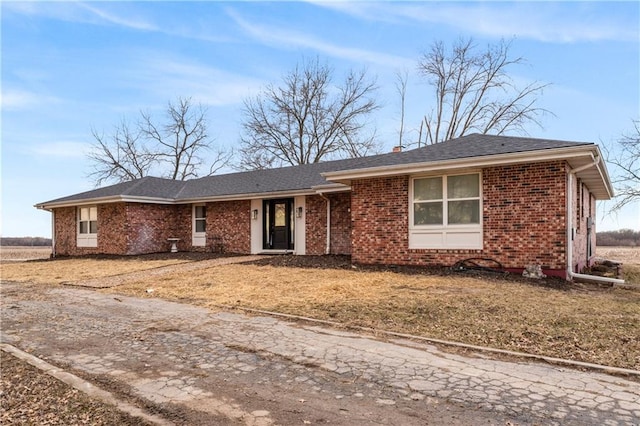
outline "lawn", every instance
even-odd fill
[[[246,307],[335,321],[350,326],[361,326],[471,344],[640,370],[640,290],[572,284],[551,280],[539,282],[483,276],[422,274],[411,274],[363,269],[348,269],[277,266],[277,261],[263,263],[226,265],[185,272],[170,269],[165,275],[153,275],[129,281],[117,287],[100,291],[146,297],[159,297],[217,309],[221,306]],[[136,260],[132,259],[72,259],[57,261],[28,262],[2,265],[2,279],[6,280],[56,283],[112,275],[171,264],[171,259],[156,259]]]
[[[184,263],[185,259],[150,259],[142,257],[135,257],[125,258],[120,257],[116,258],[61,258],[53,260],[33,260],[26,262],[9,262],[3,261],[0,265],[0,276],[3,280],[21,282],[29,282],[41,284],[60,284],[70,282],[76,282],[90,279],[107,277]]]

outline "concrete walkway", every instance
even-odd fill
[[[97,377],[107,377],[129,388],[135,396],[157,404],[179,405],[192,410],[251,425],[289,424],[293,417],[277,417],[276,407],[299,404],[290,414],[300,412],[299,425],[305,420],[303,402],[313,399],[334,400],[338,407],[332,422],[340,424],[340,409],[356,411],[360,405],[381,407],[373,414],[360,413],[360,421],[346,420],[341,424],[420,424],[425,421],[414,414],[428,411],[438,404],[459,404],[468,415],[457,418],[456,424],[480,424],[482,419],[513,419],[517,424],[640,425],[640,383],[625,378],[531,362],[512,362],[446,353],[433,346],[405,340],[381,341],[369,336],[315,326],[305,326],[263,316],[249,316],[227,312],[213,313],[201,308],[155,299],[142,299],[101,294],[84,289],[39,287],[38,291],[16,284],[2,283],[2,341],[47,358],[49,362]],[[232,396],[220,396],[235,386],[240,390]],[[401,415],[411,410],[417,422]],[[243,394],[256,394],[253,398],[242,399]]]

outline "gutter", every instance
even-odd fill
[[[326,240],[325,255],[331,254],[330,253],[330,242],[331,232],[330,228],[331,222],[330,216],[331,212],[331,206],[330,199],[327,197],[322,193],[318,192],[318,195],[325,200],[326,200],[327,207],[327,211],[326,234]]]
[[[560,159],[566,159],[568,155],[593,157],[590,146],[581,145],[576,147],[555,148],[546,150],[542,153],[538,151],[530,151],[498,154],[433,161],[424,161],[413,163],[388,165],[365,168],[325,172],[319,174],[331,182],[343,183],[350,180],[370,177],[395,175],[399,173],[410,174],[428,171],[435,171],[453,168],[474,168],[505,164],[515,164],[525,162],[530,162],[532,158],[538,161],[548,161]],[[589,152],[585,152],[585,148],[589,149]]]
[[[85,205],[115,203],[122,202],[171,205],[181,205],[197,203],[254,199],[294,197],[304,195],[313,195],[317,192],[309,188],[300,190],[280,191],[261,193],[231,194],[225,195],[179,199],[154,197],[119,195],[91,198],[58,202],[47,202],[34,205],[34,207],[43,210],[51,210],[56,208],[69,207],[73,207]]]
[[[575,278],[588,280],[592,281],[616,284],[625,284],[624,280],[620,279],[583,274],[573,272],[573,214],[572,203],[573,199],[572,195],[573,187],[573,181],[575,174],[592,167],[597,167],[601,160],[601,156],[594,157],[591,153],[592,163],[570,170],[568,177],[568,188],[567,209],[567,276],[571,279]]]

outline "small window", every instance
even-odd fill
[[[193,227],[192,246],[206,246],[206,205],[193,205]]]
[[[195,232],[206,232],[206,206],[195,206]]]
[[[78,247],[97,247],[98,220],[97,222],[98,211],[96,206],[89,207],[78,207],[78,234],[77,243]]]

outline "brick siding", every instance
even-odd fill
[[[351,254],[351,197],[350,193],[338,193],[327,196],[330,200],[331,206],[330,235],[330,254],[345,255]]]
[[[126,223],[123,228],[127,230],[124,234],[128,239],[126,254],[138,254],[160,252],[166,252],[171,248],[167,238],[180,238],[179,249],[185,249],[191,245],[190,239],[185,232],[179,232],[177,221],[178,206],[153,204],[126,203],[127,212]],[[116,233],[100,228],[98,236],[107,235],[111,238],[117,237]],[[100,238],[98,246],[107,251],[107,244],[100,245]]]
[[[572,181],[572,206],[574,235],[572,253],[572,270],[579,273],[591,265],[595,256],[596,240],[595,217],[595,200],[586,186],[579,179],[575,178]],[[592,226],[590,230],[588,227],[588,219],[592,217]],[[588,242],[589,238],[591,246],[591,253],[588,253]]]
[[[546,271],[559,275],[564,275],[566,237],[565,230],[566,217],[565,191],[567,176],[565,163],[559,161],[489,168],[482,170],[483,214],[483,250],[448,250],[408,249],[409,176],[401,176],[356,180],[352,182],[352,260],[356,263],[365,263],[447,266],[470,257],[489,257],[502,263],[505,268],[518,270],[530,264],[540,264]]]
[[[327,194],[330,201],[331,212],[330,231],[330,254],[347,255],[351,253],[351,219],[350,215],[351,203],[351,197],[350,193]],[[306,220],[305,224],[306,228],[305,243],[307,255],[320,255],[325,254],[326,248],[327,200],[317,195],[306,197]]]
[[[228,201],[211,203],[207,203],[207,216],[206,223],[207,245],[209,251],[215,246],[220,245],[224,252],[231,253],[238,253],[247,254],[251,252],[251,204],[250,200],[242,200],[238,201]]]
[[[129,203],[114,203],[98,205],[98,231],[96,248],[77,247],[77,207],[71,207],[54,209],[56,255],[71,256],[94,254],[124,254],[131,255],[169,251],[170,245],[167,238],[180,238],[177,244],[179,251],[212,251],[214,236],[220,236],[222,244],[226,252],[235,253],[250,253],[250,201],[207,203],[207,245],[203,247],[192,247],[192,205],[172,205]]]
[[[326,200],[316,194],[312,196],[307,196],[305,202],[306,207],[305,222],[306,229],[305,242],[306,255],[320,255],[325,254],[326,242],[326,231],[327,215]]]
[[[331,230],[330,253],[335,254],[351,254],[353,263],[449,266],[457,261],[472,257],[487,257],[499,261],[505,268],[519,270],[530,264],[539,264],[548,273],[564,276],[566,257],[566,191],[568,168],[564,161],[556,161],[482,169],[483,245],[482,250],[409,249],[409,176],[400,176],[353,180],[351,193],[331,193]],[[192,206],[128,203],[98,204],[98,248],[79,248],[76,243],[77,223],[75,207],[54,209],[56,253],[60,255],[79,255],[95,253],[120,254],[137,254],[169,251],[169,237],[181,238],[178,244],[179,251],[209,251],[219,244],[228,253],[251,253],[251,202],[247,200],[207,203],[207,242],[205,247],[192,247]],[[326,200],[318,195],[306,196],[306,253],[310,255],[324,254],[326,243]],[[578,269],[587,263],[586,224],[587,216],[595,217],[595,200],[584,186],[579,203],[579,191],[572,191],[577,233],[574,242],[574,260]],[[595,251],[595,227],[591,234],[592,246]],[[575,181],[575,190],[581,186]]]

